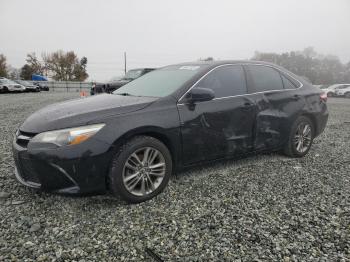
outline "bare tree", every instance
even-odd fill
[[[40,74],[40,75],[44,74],[45,68],[45,66],[40,62],[36,56],[35,52],[27,54],[27,56],[26,61],[28,65],[32,68],[33,73]]]
[[[27,64],[26,64],[21,68],[20,75],[21,79],[27,80],[31,80],[32,75],[36,73],[35,72],[31,66]]]
[[[26,80],[30,80],[32,76],[32,74],[37,74],[41,75],[44,74],[45,70],[45,66],[40,62],[36,56],[35,52],[27,54],[26,63],[20,70],[20,76],[21,78]]]
[[[6,57],[2,54],[0,54],[0,77],[7,77],[8,75],[6,60]]]
[[[65,52],[61,50],[55,52],[47,54],[42,55],[46,68],[53,74],[52,77],[53,79],[61,81],[84,81],[88,76],[86,71],[87,59],[88,58],[84,57],[79,61],[77,55],[73,51]]]

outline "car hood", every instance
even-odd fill
[[[158,98],[150,97],[122,96],[118,95],[102,94],[103,95],[92,96],[92,97],[70,100],[45,107],[36,112],[27,118],[20,128],[21,132],[38,133],[46,131],[67,128],[85,125],[102,120],[111,116],[133,112],[144,108],[154,102]]]

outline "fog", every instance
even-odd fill
[[[138,1],[134,0],[122,1],[66,0],[36,1],[0,0],[0,52],[6,56],[9,64],[18,68],[24,65],[27,52],[35,52],[40,58],[41,52],[51,52],[60,49],[67,51],[73,50],[80,56],[88,57],[88,72],[91,80],[106,80],[123,73],[123,52],[127,51],[127,68],[144,67],[156,67],[179,62],[191,61],[210,56],[216,59],[250,59],[255,51],[274,52],[282,52],[294,50],[300,50],[312,45],[318,53],[337,55],[344,63],[350,61],[350,1],[346,0],[327,1],[313,0],[304,1],[300,0],[264,0],[226,1],[222,0],[210,1],[189,1],[182,0],[172,1],[158,0]]]

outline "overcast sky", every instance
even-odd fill
[[[243,0],[239,1],[227,0],[206,1],[202,0],[114,0],[0,0],[0,52],[6,56],[10,65],[20,68],[25,62],[27,52],[35,52],[40,56],[42,52],[49,52],[61,49],[65,51],[75,50],[79,57],[84,56],[88,57],[88,72],[91,80],[108,80],[114,76],[122,75],[123,65],[123,52],[127,51],[128,69],[138,67],[156,67],[180,62],[191,61],[210,56],[216,59],[247,59],[253,57],[254,51],[279,52],[303,49],[308,46],[312,46],[320,53],[337,55],[344,62],[350,61],[350,0]]]

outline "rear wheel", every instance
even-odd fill
[[[8,87],[5,86],[3,89],[4,93],[8,93],[9,92]]]
[[[314,135],[314,127],[312,122],[309,118],[304,116],[299,116],[292,126],[288,141],[285,146],[284,151],[286,155],[293,157],[301,157],[306,155],[310,149],[313,141]]]
[[[347,92],[345,95],[346,98],[350,98],[350,92]]]
[[[329,97],[334,97],[334,93],[332,92],[328,92],[327,95]]]
[[[115,156],[109,173],[109,188],[114,195],[119,196],[124,200],[131,203],[139,203],[150,199],[159,194],[166,186],[170,178],[172,171],[172,162],[171,155],[167,147],[161,142],[153,137],[145,136],[139,136],[132,139],[125,144]]]

